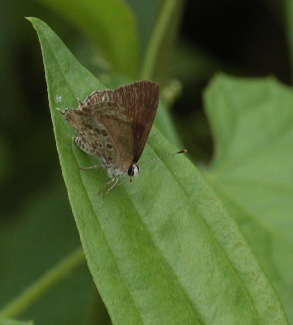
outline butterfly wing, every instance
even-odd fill
[[[142,153],[153,124],[158,107],[159,101],[159,84],[149,81],[141,81],[135,83],[117,88],[111,95],[112,100],[118,103],[121,103],[123,107],[126,107],[132,125],[134,148],[134,154],[133,161],[137,163]]]
[[[71,109],[67,109],[64,113],[66,119],[78,132],[80,136],[75,141],[80,148],[87,153],[98,156],[102,161],[106,167],[112,167],[115,172],[122,173],[128,170],[129,166],[132,164],[134,153],[132,126],[126,109],[119,103],[106,101],[88,105],[86,103],[77,110]]]

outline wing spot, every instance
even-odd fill
[[[106,146],[107,149],[112,150],[113,150],[113,146],[109,143],[107,143]]]
[[[102,129],[101,132],[102,135],[106,137],[108,136],[108,134],[106,130],[104,129]]]
[[[93,129],[92,125],[86,123],[85,125],[86,127],[87,128],[91,130]]]

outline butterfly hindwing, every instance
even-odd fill
[[[79,133],[79,137],[75,137],[75,143],[86,153],[98,156],[106,166],[111,166],[114,168],[118,168],[120,172],[127,170],[133,159],[133,140],[130,120],[128,118],[126,109],[119,104],[114,102],[101,102],[90,106],[84,106],[77,110],[71,109],[67,109],[64,113],[65,117],[68,121]]]

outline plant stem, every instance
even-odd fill
[[[177,6],[178,0],[165,0],[161,9],[156,25],[155,25],[145,57],[141,72],[141,80],[147,80],[151,79],[155,68],[155,64],[158,56],[160,48],[168,27],[173,14]]]
[[[9,303],[2,309],[0,313],[4,316],[11,318],[15,318],[17,316],[27,308],[33,303],[54,285],[59,282],[62,278],[82,264],[84,263],[85,259],[84,254],[82,248],[79,248],[59,262],[59,263],[48,271],[39,279],[31,285],[21,294],[15,299]]]

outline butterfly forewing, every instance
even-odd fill
[[[117,88],[112,96],[112,100],[121,103],[128,111],[129,117],[131,121],[133,131],[134,147],[134,162],[138,161],[144,148],[152,126],[153,124],[158,107],[159,101],[159,85],[156,83],[148,81],[142,81]]]

